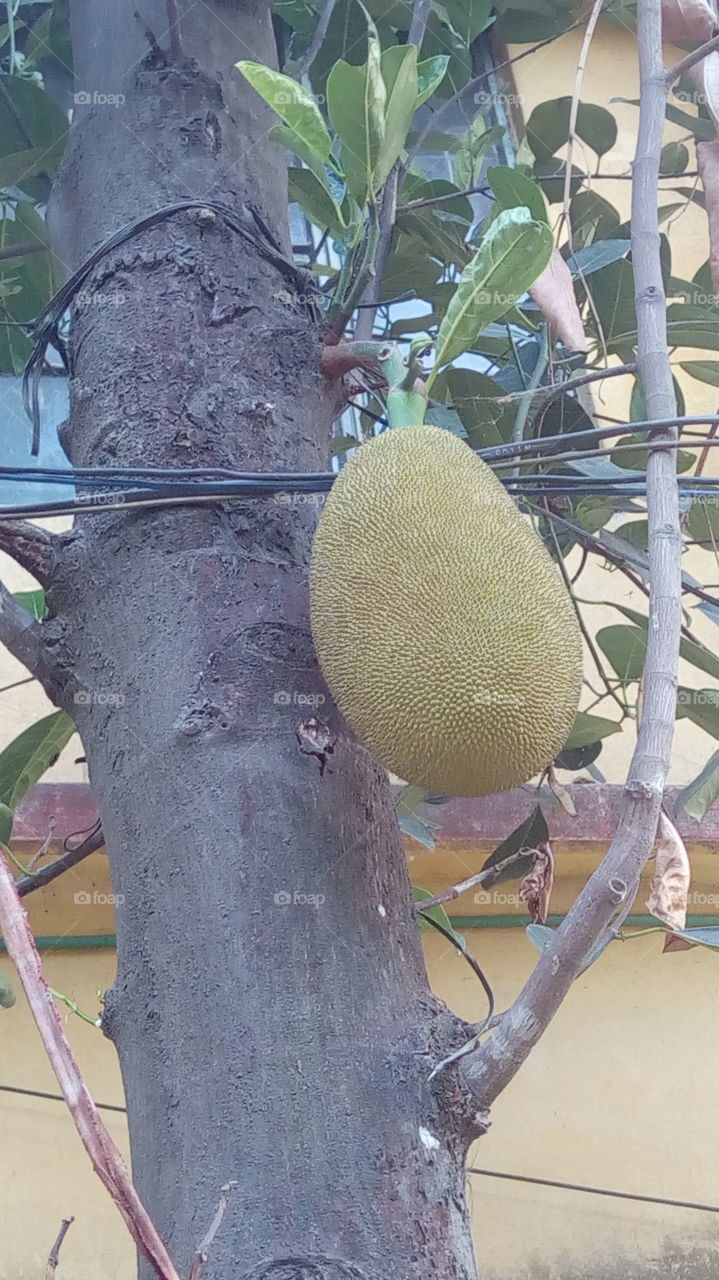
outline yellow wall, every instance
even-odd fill
[[[711,1015],[719,973],[717,957],[704,949],[663,956],[655,934],[617,944],[578,982],[540,1046],[495,1107],[492,1130],[474,1149],[470,1164],[486,1169],[674,1199],[719,1205],[719,1159],[714,1138],[719,1128],[716,1063],[719,1058],[719,1024]],[[717,1215],[642,1204],[468,1175],[476,1242],[483,1280],[578,1280],[587,1265],[593,1280],[653,1276],[649,1261],[678,1247],[685,1261],[675,1274],[682,1280],[709,1280],[717,1266],[692,1270],[692,1259],[716,1244]],[[129,1280],[134,1256],[120,1217],[90,1167],[62,1104],[0,1093],[0,1239],[0,1280],[42,1280],[44,1263],[61,1218],[74,1214],[77,1220],[66,1240],[57,1280]],[[0,1083],[58,1092],[22,995],[14,1009],[0,1012]],[[466,930],[471,948],[492,982],[500,1009],[516,995],[536,956],[522,929]],[[45,952],[47,979],[93,1016],[98,1010],[97,992],[113,981],[114,951]],[[457,1011],[473,1021],[483,1017],[483,995],[470,970],[440,937],[426,935],[426,949],[434,989]],[[123,1102],[113,1046],[98,1031],[67,1013],[66,1029],[96,1101]],[[121,1116],[103,1112],[110,1131],[123,1148],[127,1145]],[[0,973],[11,976],[8,961],[0,956]]]

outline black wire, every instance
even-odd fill
[[[20,1095],[61,1102],[66,1102],[65,1096],[24,1088],[11,1086],[0,1084],[0,1091]],[[97,1109],[126,1114],[126,1108],[121,1106],[110,1104],[95,1102]]]
[[[420,902],[416,906],[416,913],[455,947],[463,957],[479,980],[485,992],[488,1002],[488,1011],[483,1025],[486,1026],[492,1019],[495,1009],[495,998],[491,987],[481,967],[456,934],[446,928],[427,912],[423,911]]]
[[[292,283],[299,294],[319,291],[309,274],[285,257],[280,246],[255,208],[251,205],[241,206],[239,211],[211,200],[188,199],[164,206],[147,215],[126,224],[102,243],[69,278],[33,321],[28,323],[26,329],[35,344],[23,372],[23,403],[33,426],[32,455],[38,456],[40,435],[39,386],[40,375],[46,359],[47,348],[51,345],[58,350],[69,373],[64,343],[59,333],[60,322],[78,290],[105,255],[129,240],[135,234],[163,221],[176,213],[206,209],[220,217],[228,227],[248,242]]]
[[[587,1194],[711,1213],[719,1213],[719,1207],[691,1201],[685,1201],[595,1187],[587,1185],[487,1170],[469,1166],[467,1173],[490,1178],[572,1191]],[[65,1103],[63,1095],[0,1084],[0,1091],[22,1096],[26,1096]],[[118,1105],[95,1102],[96,1109],[123,1114],[127,1114],[127,1108]]]
[[[549,1187],[594,1195],[652,1204],[675,1207],[711,1213],[719,1213],[719,1207],[696,1202],[671,1199],[647,1195],[630,1193],[555,1180],[544,1179],[525,1175],[518,1175],[469,1167],[466,1172],[481,1176],[533,1185]]]

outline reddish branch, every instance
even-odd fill
[[[0,857],[0,925],[8,952],[14,963],[50,1061],[80,1137],[98,1175],[118,1207],[138,1248],[161,1280],[180,1280],[171,1260],[135,1189],[121,1155],[104,1125],[86,1086],[64,1033],[61,1020],[43,973],[39,954],[11,875],[4,861]]]

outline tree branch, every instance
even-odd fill
[[[679,78],[714,51],[719,50],[719,33],[687,55],[664,73],[667,89]]]
[[[325,5],[316,28],[310,45],[296,72],[296,79],[301,81],[304,76],[308,74],[321,48],[327,33],[333,12],[336,6],[337,0],[325,0]]]
[[[86,1086],[64,1032],[61,1020],[44,976],[40,956],[5,860],[0,856],[0,924],[7,949],[17,971],[50,1061],[81,1139],[97,1173],[119,1209],[138,1248],[161,1280],[180,1280],[177,1272],[135,1189],[120,1153],[103,1123]]]
[[[49,532],[27,521],[0,522],[0,550],[10,556],[18,564],[32,574],[43,587],[48,586],[56,564],[56,540]]]
[[[33,675],[42,680],[54,671],[54,664],[49,658],[40,625],[32,616],[15,598],[0,581],[0,641],[18,661],[22,663]]]
[[[674,733],[678,656],[681,621],[681,542],[675,460],[671,450],[655,446],[674,442],[677,428],[669,427],[654,432],[647,467],[647,495],[650,572],[650,612],[642,713],[617,831],[607,854],[546,948],[518,999],[501,1019],[491,1038],[465,1060],[462,1076],[480,1108],[487,1108],[509,1083],[547,1027],[619,907],[635,891],[639,876],[653,846]],[[638,31],[640,62],[640,121],[634,168],[632,212],[632,240],[638,327],[638,373],[650,413],[670,417],[676,411],[666,332],[666,306],[660,265],[657,190],[667,82],[662,60],[661,0],[639,0]]]

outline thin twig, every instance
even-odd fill
[[[296,79],[301,81],[304,76],[308,74],[324,42],[333,13],[336,6],[337,0],[326,0],[324,8],[316,28],[310,45],[296,72]]]
[[[19,897],[24,897],[38,889],[47,885],[89,856],[103,847],[105,842],[103,831],[99,820],[85,840],[75,847],[66,848],[62,855],[46,866],[28,875],[20,876],[14,884]]]
[[[117,1206],[138,1248],[161,1280],[181,1280],[137,1193],[120,1153],[104,1125],[85,1083],[64,1032],[61,1020],[44,975],[40,956],[14,883],[4,859],[0,856],[0,925],[7,950],[15,966],[51,1064],[79,1134],[95,1170]]]
[[[442,905],[447,902],[452,901],[476,886],[487,882],[494,883],[505,869],[527,855],[531,850],[521,849],[498,863],[481,871],[461,882],[427,899],[422,900],[418,907],[423,910],[433,906]]]
[[[188,1280],[200,1280],[204,1264],[207,1260],[210,1248],[222,1222],[226,1210],[229,1195],[238,1185],[236,1181],[230,1181],[221,1188],[219,1202],[211,1224],[193,1259]]]
[[[59,1260],[59,1254],[66,1235],[75,1218],[71,1217],[62,1221],[62,1224],[50,1253],[46,1267],[45,1280],[55,1280],[56,1270]]]
[[[407,39],[408,44],[417,46],[418,54],[423,42],[427,25],[432,9],[432,0],[413,0],[411,23]]]

